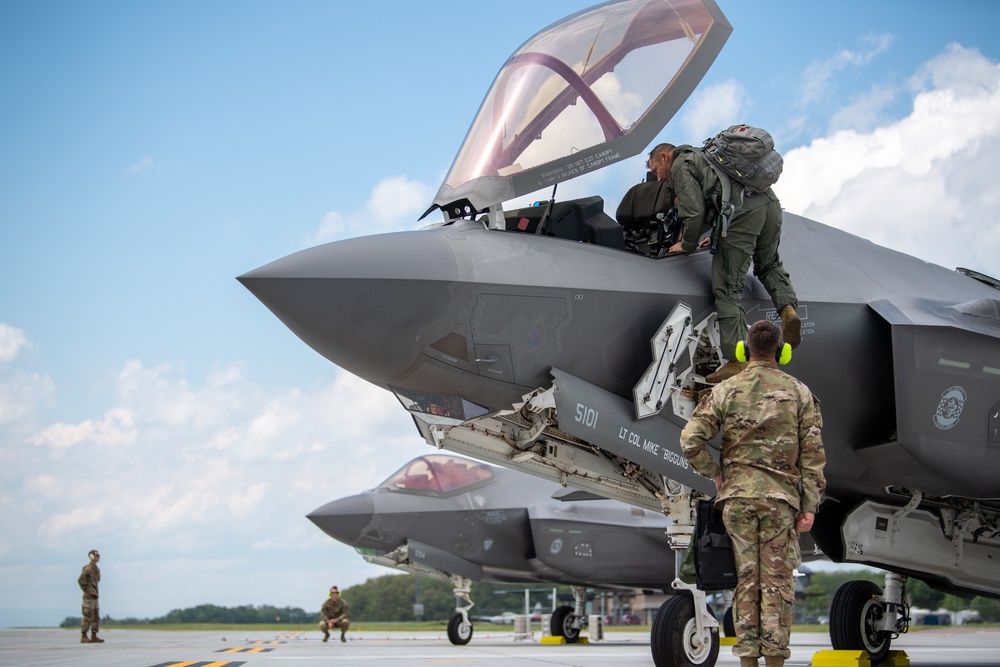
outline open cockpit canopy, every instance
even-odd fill
[[[454,162],[432,205],[443,209],[447,218],[475,212],[632,156],[642,151],[679,109],[709,68],[733,29],[712,0],[616,0],[582,11],[545,28],[520,47],[501,68],[479,111]]]
[[[422,494],[447,494],[479,485],[493,478],[493,472],[488,465],[455,456],[443,454],[434,454],[420,457],[411,461],[378,486],[398,491],[407,491]]]

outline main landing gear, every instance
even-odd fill
[[[906,577],[895,573],[886,573],[884,593],[875,583],[864,580],[848,581],[838,589],[833,598],[830,615],[830,636],[833,650],[863,650],[867,652],[873,665],[878,665],[888,654],[892,639],[907,631],[909,623],[908,608],[905,602],[905,587]]]
[[[472,581],[467,578],[451,575],[450,579],[454,589],[454,595],[456,599],[456,612],[449,620],[447,632],[449,640],[453,645],[464,645],[469,643],[473,634],[473,624],[467,612],[475,605],[469,596]],[[466,602],[467,606],[461,606],[462,601]]]

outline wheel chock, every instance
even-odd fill
[[[737,640],[736,637],[720,637],[719,641],[721,646],[731,646],[735,645]]]
[[[886,667],[909,667],[911,663],[905,651],[901,650],[889,650],[885,659],[879,664]]]
[[[564,636],[553,636],[543,636],[540,641],[541,644],[565,645],[568,644]],[[576,644],[589,644],[589,639],[585,637],[579,637],[575,643]]]
[[[871,663],[870,658],[867,652],[862,650],[821,650],[814,654],[812,661],[812,667],[871,667]]]

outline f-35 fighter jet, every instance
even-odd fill
[[[302,340],[340,367],[396,394],[429,444],[670,515],[673,547],[686,549],[691,533],[693,496],[715,493],[713,484],[690,469],[678,446],[679,434],[722,356],[710,285],[711,254],[652,257],[626,251],[621,228],[606,214],[600,197],[557,202],[555,184],[643,152],[690,94],[724,44],[732,28],[712,0],[624,0],[598,5],[557,22],[526,41],[502,67],[430,209],[440,209],[444,219],[421,230],[351,239],[307,249],[245,274],[239,280]],[[885,587],[855,581],[841,589],[832,605],[831,636],[835,648],[867,650],[876,664],[887,655],[891,640],[906,629],[905,583],[912,576],[950,592],[1000,597],[1000,283],[990,277],[936,266],[813,221],[785,214],[781,252],[798,294],[803,340],[788,368],[823,401],[828,490],[812,533],[821,550],[834,561],[869,564],[886,570]],[[705,610],[704,592],[675,581],[676,595],[661,610],[650,637],[656,665],[714,665],[719,647],[715,621]],[[749,321],[778,318],[761,284],[749,277],[743,300]],[[505,201],[552,186],[552,199],[541,206],[504,210]]]

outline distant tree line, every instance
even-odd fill
[[[228,624],[263,624],[284,623],[295,624],[318,623],[320,619],[319,612],[308,612],[296,607],[276,607],[269,605],[256,606],[247,605],[229,608],[210,604],[204,604],[191,608],[174,610],[163,616],[151,619],[140,619],[134,618],[114,619],[107,615],[102,618],[102,625],[143,625],[213,623]],[[59,627],[75,627],[80,625],[81,617],[67,617]]]
[[[415,604],[422,605],[422,621],[447,621],[455,611],[455,599],[451,585],[444,582],[411,575],[388,575],[369,579],[363,583],[341,590],[341,596],[349,603],[351,622],[405,622],[418,620],[415,615]],[[303,625],[317,623],[320,617],[318,609],[324,600],[319,598],[316,611],[306,611],[296,607],[255,606],[247,605],[230,608],[207,604],[191,608],[174,610],[161,617],[150,619],[129,618],[120,621],[106,616],[101,621],[106,625],[142,625],[210,623],[235,624],[271,624],[275,623]],[[982,622],[1000,622],[1000,601],[981,597],[966,599],[942,593],[915,579],[909,579],[905,588],[912,607],[952,610],[973,609],[979,611]],[[827,616],[834,593],[846,581],[865,578],[883,586],[884,578],[880,572],[860,571],[816,572],[811,575],[804,602],[806,617]],[[474,582],[470,594],[476,605],[471,613],[475,615],[497,615],[504,611],[523,612],[523,585],[497,584]],[[532,608],[538,601],[546,611],[551,609],[551,599],[538,592],[532,592],[530,599]],[[570,587],[562,586],[556,590],[562,604],[571,604]],[[79,627],[80,617],[67,617],[60,627]],[[548,587],[536,584],[529,587],[534,591]]]
[[[447,621],[455,611],[455,599],[452,586],[448,583],[414,575],[394,575],[390,574],[370,579],[361,584],[341,590],[341,597],[348,602],[351,622],[405,622],[415,620],[415,602],[423,605],[422,621]],[[305,624],[318,623],[320,619],[319,609],[325,598],[319,598],[316,611],[305,611],[301,608],[246,605],[232,608],[207,604],[185,609],[176,609],[161,617],[141,619],[134,618],[116,619],[106,616],[101,620],[103,625],[142,625],[210,623],[233,624]],[[473,582],[471,596],[476,605],[473,613],[493,615],[506,611],[523,611],[523,586]],[[79,627],[81,617],[68,617],[61,623],[61,627]],[[559,587],[559,595],[569,595],[570,587]],[[531,605],[542,598],[536,593],[531,596]],[[550,608],[551,602],[546,599],[542,607]],[[536,589],[546,587],[535,585]]]

